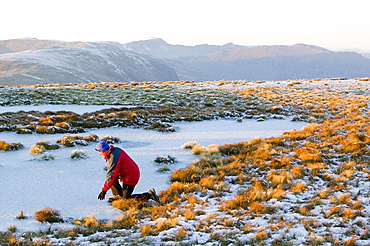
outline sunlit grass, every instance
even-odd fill
[[[76,122],[86,120],[79,127],[109,127],[111,119],[116,125],[123,126],[134,121],[149,127],[154,121],[144,122],[150,116],[183,121],[211,119],[222,117],[248,117],[256,119],[263,117],[270,118],[274,114],[289,115],[294,120],[312,122],[302,129],[283,133],[281,136],[264,139],[258,138],[220,146],[215,145],[203,146],[191,141],[183,145],[183,149],[191,149],[198,159],[186,167],[171,172],[169,188],[160,192],[161,205],[124,200],[117,201],[112,204],[123,212],[120,217],[108,222],[103,222],[91,217],[80,220],[78,225],[89,229],[91,233],[110,230],[115,236],[124,234],[144,241],[160,235],[163,240],[191,245],[191,234],[208,235],[202,244],[247,245],[294,245],[297,239],[293,229],[306,230],[308,235],[299,239],[306,245],[354,245],[370,238],[367,207],[370,192],[366,190],[370,172],[368,164],[370,136],[368,94],[355,86],[344,89],[334,86],[342,80],[322,80],[277,82],[272,86],[265,81],[254,82],[252,87],[245,81],[229,81],[205,82],[201,85],[190,81],[159,83],[95,83],[88,85],[74,84],[64,90],[87,96],[81,90],[94,90],[98,94],[107,92],[107,87],[114,88],[111,95],[119,95],[133,104],[156,106],[160,104],[173,105],[168,107],[106,111],[101,111],[70,121],[70,114],[33,116],[33,121],[38,117],[40,126],[29,126],[30,130],[39,129],[40,133],[64,129],[74,129]],[[63,140],[67,144],[83,143],[82,139],[71,136]],[[40,87],[36,90],[44,94],[53,93],[59,95],[56,90],[46,91],[47,86]],[[20,242],[16,236],[4,236],[14,243]],[[186,106],[197,114],[182,113]],[[317,83],[317,87],[313,88],[308,84]],[[368,78],[357,82],[368,82]],[[333,233],[339,228],[341,233]],[[206,89],[205,85],[212,86]]]

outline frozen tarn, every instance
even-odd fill
[[[95,144],[70,148],[64,147],[48,152],[56,158],[50,161],[33,160],[36,158],[40,159],[40,155],[28,153],[31,146],[40,141],[46,141],[54,143],[66,134],[44,135],[33,134],[27,135],[20,135],[13,132],[1,132],[0,139],[7,142],[20,142],[26,147],[22,150],[7,152],[0,151],[0,187],[7,187],[0,190],[0,230],[5,231],[9,225],[15,225],[18,230],[47,229],[50,225],[36,222],[33,216],[35,211],[48,207],[58,210],[63,218],[83,218],[90,214],[99,219],[112,219],[118,216],[121,211],[112,207],[105,201],[98,201],[97,196],[101,190],[105,177],[106,172],[104,168],[106,164],[102,157],[98,155],[94,149]],[[160,155],[172,155],[178,162],[168,165],[171,171],[185,167],[197,158],[191,151],[180,147],[185,143],[195,141],[201,145],[237,143],[259,137],[264,138],[282,135],[284,132],[296,129],[301,129],[306,123],[287,120],[271,120],[260,122],[253,120],[246,120],[239,122],[232,120],[214,120],[216,121],[172,123],[178,132],[166,133],[137,129],[116,127],[100,129],[90,129],[85,133],[78,135],[85,136],[96,134],[101,138],[108,135],[120,138],[122,142],[116,145],[123,148],[139,165],[141,169],[141,179],[135,190],[136,193],[145,192],[154,187],[158,192],[168,188],[170,172],[160,173],[156,171],[161,166],[153,161]],[[71,152],[76,149],[84,151],[89,158],[74,160],[70,158]],[[30,218],[18,221],[15,217],[19,215],[21,210]],[[110,190],[107,196],[111,196]]]

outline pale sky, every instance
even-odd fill
[[[66,41],[114,41],[122,43],[149,39],[154,37],[164,39],[167,43],[187,45],[209,44],[222,45],[230,42],[240,45],[289,45],[300,43],[315,45],[332,50],[354,50],[370,53],[370,5],[368,0],[33,0],[3,0],[0,5],[0,40],[20,38],[31,38]]]

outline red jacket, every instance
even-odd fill
[[[111,144],[110,149],[104,159],[108,162],[108,172],[107,170],[106,180],[102,189],[104,192],[110,189],[118,177],[124,184],[131,185],[135,185],[138,183],[140,176],[140,171],[138,166],[125,151],[117,147],[112,146]]]

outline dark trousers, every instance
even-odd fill
[[[111,189],[114,196],[116,196],[118,195],[124,198],[124,199],[133,198],[139,200],[147,200],[151,197],[150,196],[148,193],[136,194],[132,194],[134,190],[135,186],[136,185],[128,185],[123,183],[121,187],[121,185],[118,178],[116,180],[112,186]]]

